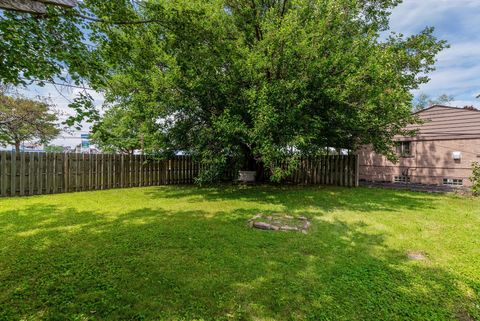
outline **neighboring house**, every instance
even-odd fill
[[[472,173],[471,163],[475,161],[480,162],[480,111],[470,107],[460,108],[436,105],[415,113],[419,118],[423,120],[423,124],[407,126],[408,129],[418,129],[417,135],[410,137],[397,137],[396,150],[399,160],[396,164],[387,160],[385,156],[375,153],[369,145],[359,150],[359,179],[365,181],[388,182],[396,182],[424,184],[462,186],[472,186],[469,178]]]

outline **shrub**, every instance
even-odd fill
[[[470,180],[472,183],[472,192],[475,196],[479,196],[480,194],[480,164],[477,162],[473,162],[472,165],[472,177],[471,175]]]

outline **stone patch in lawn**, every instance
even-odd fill
[[[302,216],[295,217],[293,216],[277,213],[279,214],[270,214],[266,215],[262,214],[258,214],[251,218],[248,222],[250,227],[263,230],[278,231],[290,231],[301,232],[307,234],[309,228],[311,223],[306,217]]]

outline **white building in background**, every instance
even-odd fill
[[[63,147],[63,152],[70,153],[75,153],[96,154],[100,152],[96,146],[91,144],[90,139],[90,133],[76,133],[73,135],[61,135],[48,143],[47,145],[54,146],[59,146]],[[21,151],[30,152],[44,152],[45,145],[34,142],[25,142],[21,144]],[[12,151],[16,150],[15,149],[14,145],[0,146],[0,150]]]

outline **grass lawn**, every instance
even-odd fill
[[[480,320],[480,199],[389,190],[304,187],[224,187],[214,188],[176,187],[158,187],[102,191],[8,199],[0,199],[0,320],[117,320],[121,319],[150,320],[436,320]],[[247,225],[247,220],[258,213],[282,213],[307,216],[313,221],[309,234],[252,230]],[[425,253],[427,260],[411,261],[405,255],[411,251]]]

